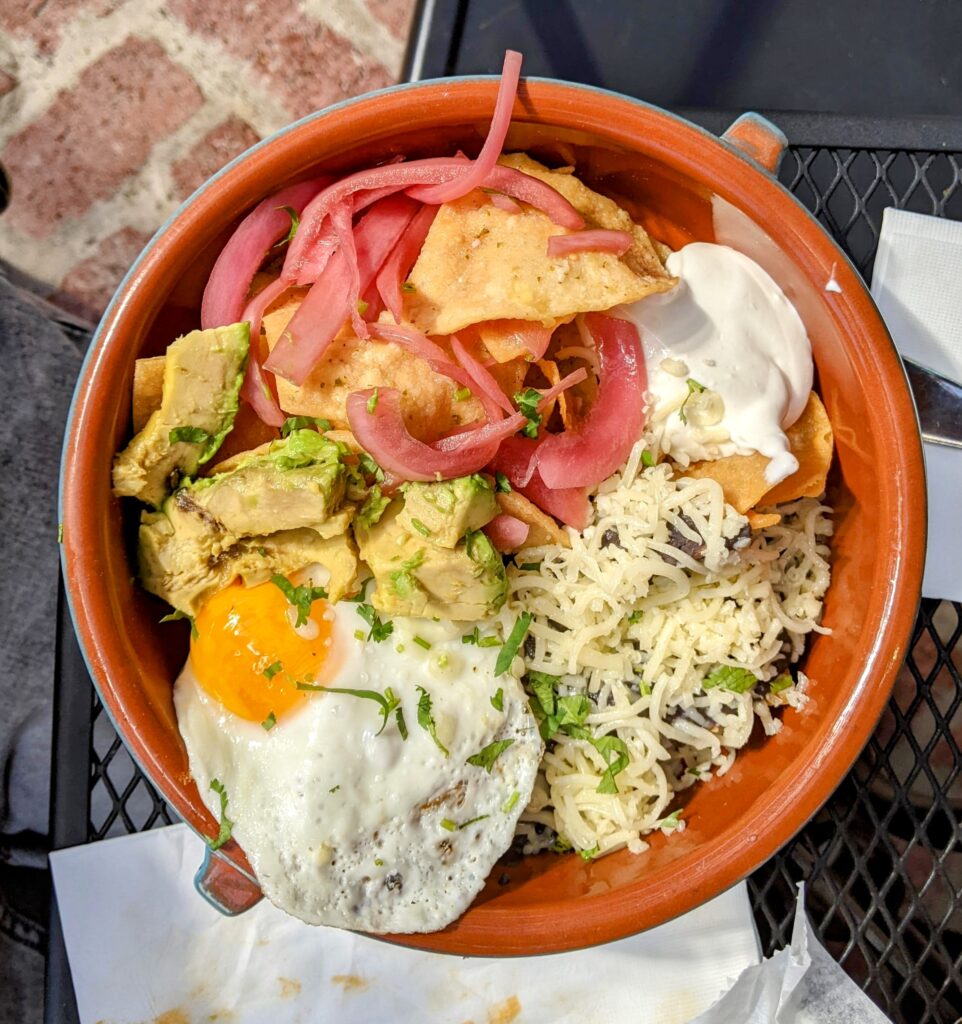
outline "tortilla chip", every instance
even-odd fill
[[[761,503],[766,507],[806,497],[818,497],[824,492],[833,452],[833,431],[825,409],[816,393],[812,392],[800,418],[786,432],[793,453],[799,461],[799,469],[787,479],[772,487],[765,478],[764,472],[769,460],[762,455],[734,456],[716,460],[699,462],[678,471],[679,475],[700,479],[708,478],[716,480],[722,486],[726,502],[742,515]]]
[[[514,214],[495,207],[479,189],[440,208],[409,279],[414,289],[405,295],[404,319],[428,334],[447,335],[479,322],[508,319],[536,320],[548,327],[581,312],[606,309],[672,288],[676,280],[668,275],[646,232],[615,202],[590,190],[573,175],[553,172],[521,153],[501,158],[500,162],[545,181],[567,198],[586,220],[586,226],[631,231],[634,245],[620,258],[609,253],[587,252],[556,258],[547,256],[548,237],[565,232],[543,213],[527,205]]]
[[[585,379],[569,388],[562,394],[560,407],[565,429],[578,429],[586,418],[597,397],[598,383],[596,372],[596,355],[593,348],[587,348],[575,322],[560,327],[554,334],[547,355],[555,361],[562,379],[582,367],[588,372]]]
[[[570,547],[570,540],[566,531],[559,526],[553,519],[538,508],[525,496],[516,491],[498,492],[496,496],[501,512],[518,519],[529,526],[529,532],[523,547],[531,547],[551,545]]]
[[[519,358],[531,360],[531,352],[525,343],[524,332],[530,329],[534,326],[541,330],[541,326],[525,320],[510,319],[484,322],[474,325],[458,333],[463,341],[476,341],[482,343],[496,362],[503,363]],[[545,329],[552,332],[558,324],[552,322]]]
[[[454,397],[458,387],[452,380],[437,373],[423,360],[395,343],[358,339],[347,324],[343,328],[301,386],[296,386],[280,377],[276,377],[280,407],[289,415],[304,415],[325,418],[337,427],[347,428],[346,400],[351,392],[373,387],[393,387],[401,393],[401,409],[407,428],[413,436],[423,441],[434,441],[473,421],[484,419],[483,408],[475,396],[458,402]],[[285,300],[265,315],[263,322],[268,348],[273,349],[305,293],[291,292]],[[517,378],[518,368],[512,363],[490,369],[504,373],[509,384]]]
[[[161,407],[165,359],[164,355],[154,357],[137,359],[135,363],[132,393],[132,416],[134,433],[139,433],[144,427],[151,414]]]

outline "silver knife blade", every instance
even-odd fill
[[[914,397],[924,440],[945,446],[962,448],[962,385],[938,373],[911,360],[902,358]]]

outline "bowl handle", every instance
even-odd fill
[[[782,131],[768,119],[755,112],[746,112],[733,122],[721,137],[723,141],[752,159],[774,176],[777,172],[784,152],[788,145],[788,140]]]
[[[236,916],[248,910],[263,898],[262,891],[254,880],[225,857],[214,854],[208,848],[204,860],[194,878],[194,885],[200,895],[217,910],[227,916]]]

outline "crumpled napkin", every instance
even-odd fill
[[[629,939],[576,952],[527,958],[493,959],[446,956],[402,948],[338,929],[309,927],[264,902],[237,918],[224,918],[196,894],[191,881],[204,852],[202,840],[182,825],[52,853],[51,868],[82,1024],[168,1021],[186,1024],[223,1018],[237,1024],[290,1024],[319,1021],[463,1024],[606,1024],[620,1020],[642,1024],[879,1024],[885,1019],[813,939],[800,902],[792,945],[762,964],[744,882],[685,916]]]
[[[962,223],[890,208],[884,211],[871,291],[901,354],[956,381],[962,382]],[[924,445],[928,491],[928,546],[922,592],[925,597],[962,601],[962,546],[958,539],[958,510],[962,505],[962,450],[928,443]]]

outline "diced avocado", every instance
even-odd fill
[[[239,537],[251,536],[304,527],[315,529],[331,521],[332,514],[344,497],[346,472],[338,445],[313,430],[305,429],[291,432],[289,436],[231,461],[234,467],[227,472],[194,481],[185,486],[195,504],[216,520],[227,532]],[[350,515],[339,520],[346,530]]]
[[[224,327],[194,331],[174,341],[166,351],[162,404],[149,418],[145,426],[115,458],[113,473],[114,492],[119,496],[133,497],[158,507],[170,490],[173,476],[191,476],[214,455],[233,425],[246,366],[249,346],[249,324],[245,322]]]
[[[482,475],[474,475],[441,482],[407,484],[404,488],[404,506],[400,514],[401,525],[408,533],[418,533],[440,547],[453,548],[467,532],[478,530],[492,520],[499,512],[493,487]]]
[[[381,614],[426,617],[437,617],[460,621],[470,621],[484,618],[496,613],[505,601],[507,586],[504,568],[500,557],[484,534],[472,530],[454,547],[442,547],[417,532],[411,533],[403,526],[401,502],[394,501],[375,524],[368,529],[357,524],[355,528],[362,558],[374,574],[377,585],[370,601]]]
[[[238,538],[224,530],[217,521],[193,501],[188,491],[180,490],[165,502],[160,512],[143,512],[139,534],[139,559],[141,580],[145,588],[186,614],[195,615],[207,599],[239,577],[248,585],[264,582],[276,573],[287,575],[317,563],[324,566],[331,576],[325,586],[331,601],[335,601],[357,590],[357,552],[350,534],[346,531],[325,539],[315,530],[304,528],[284,530],[267,535]]]

